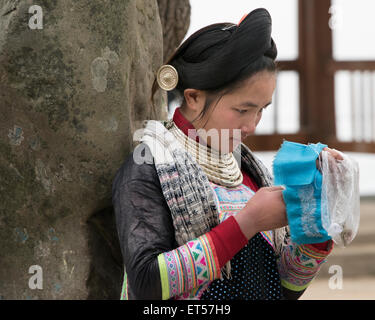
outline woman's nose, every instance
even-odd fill
[[[249,122],[248,122],[244,125],[243,126],[241,131],[243,138],[245,135],[245,137],[249,135],[254,134],[256,127],[256,122],[257,121],[253,120]]]

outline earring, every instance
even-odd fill
[[[157,82],[162,89],[167,91],[171,91],[172,90],[177,86],[178,80],[178,75],[177,71],[173,66],[169,65],[164,65],[159,68],[159,69],[157,73]]]

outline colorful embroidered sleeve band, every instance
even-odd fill
[[[327,251],[319,250],[311,245],[301,245],[291,242],[285,247],[279,260],[278,261],[279,272],[282,286],[293,291],[301,291],[308,287],[311,282],[320,269],[321,265],[325,262],[327,257],[333,249],[333,244],[331,240]]]
[[[220,269],[218,260],[211,236],[207,233],[171,251],[159,254],[158,259],[162,290],[162,298],[165,299],[183,294],[190,296],[199,298],[199,292],[203,292],[209,282],[214,280],[220,277]]]

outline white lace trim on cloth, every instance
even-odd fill
[[[321,234],[317,225],[315,215],[317,208],[316,200],[313,195],[314,195],[314,189],[313,185],[307,185],[301,187],[298,191],[298,195],[300,199],[302,212],[301,217],[301,223],[303,231],[307,237],[312,237],[321,238]]]

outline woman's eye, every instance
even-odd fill
[[[241,114],[245,113],[248,111],[246,110],[241,110],[237,109],[235,110]]]

